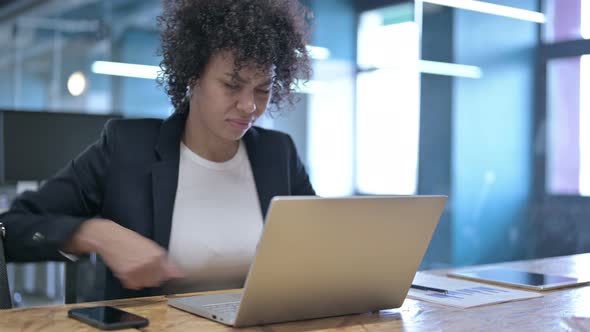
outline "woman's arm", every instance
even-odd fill
[[[105,182],[113,153],[112,141],[115,133],[115,121],[109,121],[105,126],[100,139],[89,147],[47,182],[37,192],[26,192],[17,197],[11,206],[10,210],[0,216],[0,220],[6,228],[5,248],[7,260],[23,262],[28,261],[64,260],[64,258],[59,252],[82,224],[99,213],[102,205]]]
[[[168,260],[166,251],[154,242],[129,229],[123,227],[111,220],[95,218],[101,211],[108,174],[115,155],[117,121],[109,121],[103,131],[101,138],[82,153],[56,175],[50,179],[37,192],[27,192],[19,196],[13,203],[10,210],[0,216],[0,221],[6,226],[6,256],[8,261],[40,261],[65,259],[61,252],[79,255],[95,252],[101,256],[106,264],[121,281],[126,288],[135,289],[157,286],[164,280],[182,276],[181,272]]]
[[[114,155],[115,127],[114,122],[109,122],[103,132],[101,139],[86,150],[36,192],[28,192],[18,197],[8,212],[0,216],[0,221],[6,226],[6,255],[8,260],[19,261],[63,260],[60,250],[70,253],[81,254],[96,251],[127,288],[139,288],[157,285],[164,280],[182,275],[167,258],[165,250],[152,241],[109,220],[92,218],[100,213],[109,170]],[[289,136],[287,143],[291,195],[316,195],[291,138]]]
[[[97,252],[121,282],[125,288],[136,289],[159,286],[163,281],[173,278],[183,278],[183,273],[168,259],[166,251],[156,243],[107,219],[92,219],[83,223],[63,248],[66,252],[76,254],[83,254],[91,252]]]

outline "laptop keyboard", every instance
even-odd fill
[[[215,303],[215,304],[204,305],[202,306],[208,309],[208,311],[213,312],[219,315],[236,314],[238,310],[240,302],[236,301],[236,302]]]

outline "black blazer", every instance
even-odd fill
[[[164,121],[156,119],[112,120],[107,123],[100,139],[89,147],[37,191],[24,193],[14,201],[9,211],[0,216],[0,221],[6,226],[6,256],[8,261],[22,262],[31,261],[65,260],[59,251],[83,222],[96,216],[112,220],[156,242],[164,248],[168,248],[174,203],[178,178],[180,142],[186,120],[186,115],[176,114]],[[271,198],[278,195],[315,195],[303,165],[297,155],[293,141],[288,135],[275,131],[254,127],[245,134],[244,138],[258,194],[262,216],[266,215]],[[104,299],[144,296],[160,294],[160,288],[136,291],[125,289],[107,268]],[[219,207],[223,208],[225,202],[219,201]]]

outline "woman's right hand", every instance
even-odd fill
[[[107,266],[112,270],[114,274],[121,282],[125,288],[137,290],[148,287],[157,287],[167,280],[184,276],[182,272],[174,263],[170,261],[165,250],[153,241],[142,236],[135,232],[121,226],[111,220],[101,219],[91,219],[83,224],[64,251],[71,253],[84,253],[95,252],[101,256]]]

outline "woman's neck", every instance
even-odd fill
[[[215,136],[210,130],[204,126],[198,117],[192,112],[188,114],[182,140],[185,145],[192,151],[203,158],[215,162],[223,162],[232,159],[235,155],[239,147],[239,141],[227,141]]]

